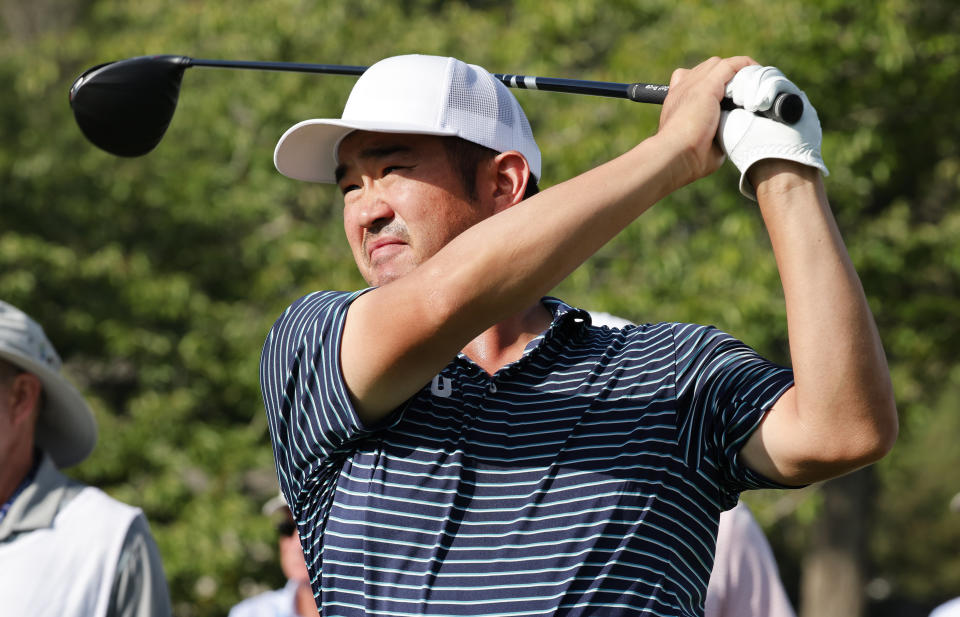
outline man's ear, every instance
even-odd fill
[[[492,162],[492,171],[494,175],[495,187],[493,196],[495,201],[497,213],[522,201],[531,175],[529,164],[523,155],[516,151],[507,151],[497,155]]]
[[[42,392],[42,383],[38,377],[30,373],[19,373],[13,380],[6,394],[10,397],[10,407],[16,422],[38,415]]]

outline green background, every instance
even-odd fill
[[[96,411],[101,437],[94,455],[69,473],[145,509],[161,549],[178,617],[222,615],[244,596],[280,584],[274,533],[259,508],[277,489],[257,379],[259,352],[269,326],[290,301],[314,289],[352,289],[362,285],[342,236],[339,195],[329,187],[287,181],[272,168],[272,149],[282,131],[303,118],[337,116],[355,78],[196,68],[186,72],[178,109],[165,139],[149,156],[127,159],[110,156],[87,143],[74,123],[66,94],[75,77],[94,64],[140,55],[170,53],[196,57],[368,65],[386,56],[412,52],[453,55],[496,72],[615,81],[668,82],[673,69],[716,55],[746,54],[779,67],[808,93],[822,119],[830,199],[876,316],[891,364],[901,418],[901,437],[893,453],[869,472],[866,531],[864,598],[870,615],[925,615],[934,604],[960,593],[960,515],[949,512],[949,499],[960,490],[960,418],[960,247],[960,160],[956,111],[960,57],[960,13],[951,0],[669,2],[652,0],[472,2],[260,0],[256,2],[4,0],[0,13],[0,297],[26,310],[43,324]],[[773,360],[788,362],[783,301],[768,239],[755,206],[736,191],[738,172],[730,165],[671,196],[629,227],[553,292],[570,302],[643,322],[674,320],[713,324],[745,340]],[[615,156],[656,131],[659,107],[612,99],[525,91],[516,94],[527,111],[544,155],[543,186],[549,186]],[[762,492],[745,496],[769,534],[793,600],[825,501],[819,486],[792,493]]]

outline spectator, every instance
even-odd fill
[[[298,533],[288,506],[281,495],[269,500],[263,507],[264,514],[277,519],[278,539],[280,566],[288,582],[283,588],[258,594],[239,603],[231,609],[228,617],[319,617],[314,599]]]
[[[13,617],[162,617],[170,614],[170,600],[159,552],[141,510],[112,499],[100,490],[71,480],[59,470],[81,462],[94,450],[97,434],[95,419],[83,396],[61,375],[61,360],[40,326],[18,308],[0,300],[0,508],[0,613]]]

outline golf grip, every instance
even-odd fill
[[[663,104],[669,90],[667,85],[643,83],[625,83],[592,81],[504,74],[493,74],[496,78],[509,87],[527,89],[594,95],[628,99],[635,102]],[[803,102],[800,96],[792,93],[779,93],[770,109],[756,112],[761,115],[786,124],[795,124],[803,114]],[[725,98],[721,102],[721,108],[728,111],[739,107],[730,99]]]
[[[791,93],[779,93],[769,109],[756,111],[756,113],[779,122],[792,125],[799,121],[803,113],[803,101],[799,95]],[[645,102],[662,104],[669,90],[668,86],[642,83],[634,83],[627,86],[626,98],[638,102]],[[722,98],[721,103],[721,109],[728,111],[739,108],[730,98]]]

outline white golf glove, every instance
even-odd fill
[[[743,109],[722,112],[718,132],[722,149],[741,173],[739,188],[744,195],[755,201],[756,197],[755,189],[746,177],[747,170],[757,161],[770,158],[790,160],[820,169],[825,176],[830,174],[821,157],[822,132],[816,111],[803,92],[787,79],[777,68],[752,65],[740,70],[726,86],[726,96]],[[790,125],[756,115],[754,111],[764,111],[771,107],[777,95],[783,92],[798,94],[803,102],[803,114],[797,123]]]

